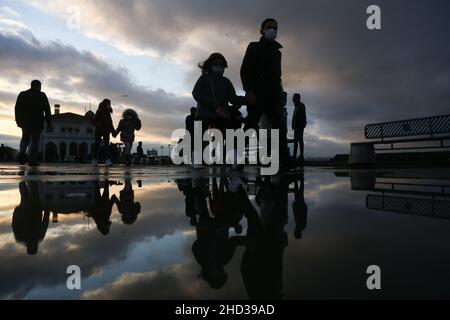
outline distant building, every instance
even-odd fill
[[[43,155],[44,160],[48,162],[84,162],[91,159],[95,146],[94,128],[86,114],[85,116],[69,112],[65,113],[60,113],[60,105],[55,105],[55,111],[52,117],[52,128],[47,128],[43,131],[43,135],[41,141],[40,151]]]
[[[1,144],[0,147],[0,162],[11,161],[13,161],[16,156],[17,152],[18,151],[14,149],[3,144]]]
[[[158,155],[158,151],[156,149],[152,148],[151,150],[147,150],[147,156],[150,157],[157,157]]]

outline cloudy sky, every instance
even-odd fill
[[[307,130],[307,156],[328,156],[349,151],[348,142],[363,139],[363,125],[371,122],[447,113],[450,94],[450,46],[448,39],[450,3],[444,0],[384,1],[349,0],[336,2],[331,0],[309,1],[258,1],[154,0],[123,1],[119,0],[77,1],[50,0],[42,1],[0,0],[0,140],[16,148],[20,131],[15,127],[13,108],[18,92],[27,89],[32,78],[41,79],[51,104],[60,103],[64,111],[82,113],[91,103],[94,109],[105,96],[113,101],[115,124],[124,108],[133,107],[138,110],[144,126],[138,137],[147,147],[170,142],[170,135],[173,130],[184,126],[184,118],[190,107],[195,105],[190,93],[199,73],[196,65],[212,52],[223,52],[231,66],[225,73],[233,82],[238,92],[243,93],[238,71],[248,42],[259,39],[259,27],[262,20],[270,15],[279,21],[279,41],[283,46],[283,84],[289,94],[300,90],[307,108],[309,123]],[[382,30],[372,31],[366,28],[367,8],[372,3],[381,7]],[[288,108],[292,117],[291,103]]]

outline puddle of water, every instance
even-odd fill
[[[450,180],[444,180],[442,174],[428,175],[411,171],[396,174],[392,172],[355,171],[351,172],[319,169],[308,170],[282,177],[262,179],[250,175],[226,177],[175,175],[166,172],[164,177],[145,175],[87,177],[70,182],[45,176],[31,179],[2,180],[0,190],[0,298],[78,299],[235,299],[262,298],[279,299],[346,298],[450,298]],[[369,291],[366,286],[367,275],[366,270],[371,264],[381,267],[381,291]],[[70,264],[81,267],[81,290],[68,290],[66,269]]]

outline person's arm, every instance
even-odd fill
[[[110,114],[109,113],[108,119],[109,125],[109,129],[113,136],[117,136],[118,133],[116,131],[114,127],[112,118]]]
[[[23,113],[23,93],[21,92],[18,96],[16,101],[15,108],[15,120],[18,125],[21,125],[22,121]]]
[[[213,105],[214,103],[213,98],[211,95],[211,88],[210,90],[209,85],[207,82],[206,76],[201,76],[196,83],[193,90],[192,94],[194,99],[202,106],[206,106]]]
[[[189,122],[190,116],[187,116],[185,119],[185,129],[188,130],[189,128]]]
[[[228,102],[229,102],[234,106],[236,106],[240,108],[241,106],[246,104],[246,100],[245,97],[239,96],[237,96],[235,89],[233,85],[229,79],[227,79],[228,93]]]
[[[302,107],[303,113],[304,118],[303,116],[304,121],[303,126],[305,128],[307,124],[307,120],[306,109],[305,105],[303,103],[303,109]]]
[[[257,53],[257,49],[258,43],[250,43],[248,47],[244,56],[242,65],[240,70],[240,74],[243,87],[244,91],[249,92],[253,92],[256,90],[257,76],[257,60],[258,58]]]
[[[296,116],[296,108],[294,108],[294,111],[292,119],[292,123],[291,127],[292,125],[292,130],[295,130]]]
[[[115,131],[115,134],[118,135],[123,129],[123,120],[120,120],[117,128]]]
[[[140,119],[136,119],[135,131],[136,130],[140,131],[139,130],[141,129],[142,125],[141,121]]]
[[[42,93],[43,100],[42,104],[43,103],[44,112],[45,116],[45,120],[47,124],[47,126],[51,126],[52,119],[51,115],[51,111],[49,101],[45,93]]]
[[[41,226],[40,235],[40,239],[44,239],[48,228],[49,222],[50,212],[47,208],[46,210],[45,208],[43,218]]]

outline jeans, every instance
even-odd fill
[[[300,156],[303,157],[304,155],[304,141],[303,137],[304,133],[304,129],[302,128],[296,128],[294,134],[294,152],[293,157],[297,159],[297,155],[298,145],[300,145]]]
[[[38,128],[22,128],[22,136],[20,144],[20,153],[23,154],[27,154],[27,149],[29,149],[29,162],[36,162],[37,160],[40,140],[42,129]]]
[[[105,149],[105,155],[106,159],[110,159],[110,133],[97,133],[96,131],[95,136],[95,146],[94,159],[98,160],[99,156],[100,147],[102,138],[103,138],[104,145]]]
[[[283,109],[278,105],[280,100],[276,97],[257,97],[257,106],[248,107],[248,114],[245,123],[245,130],[252,129],[258,131],[258,127],[262,114],[264,113],[271,123],[273,129],[279,129],[279,134],[280,160],[283,164],[288,158],[287,139],[287,129],[284,124],[283,117]]]

